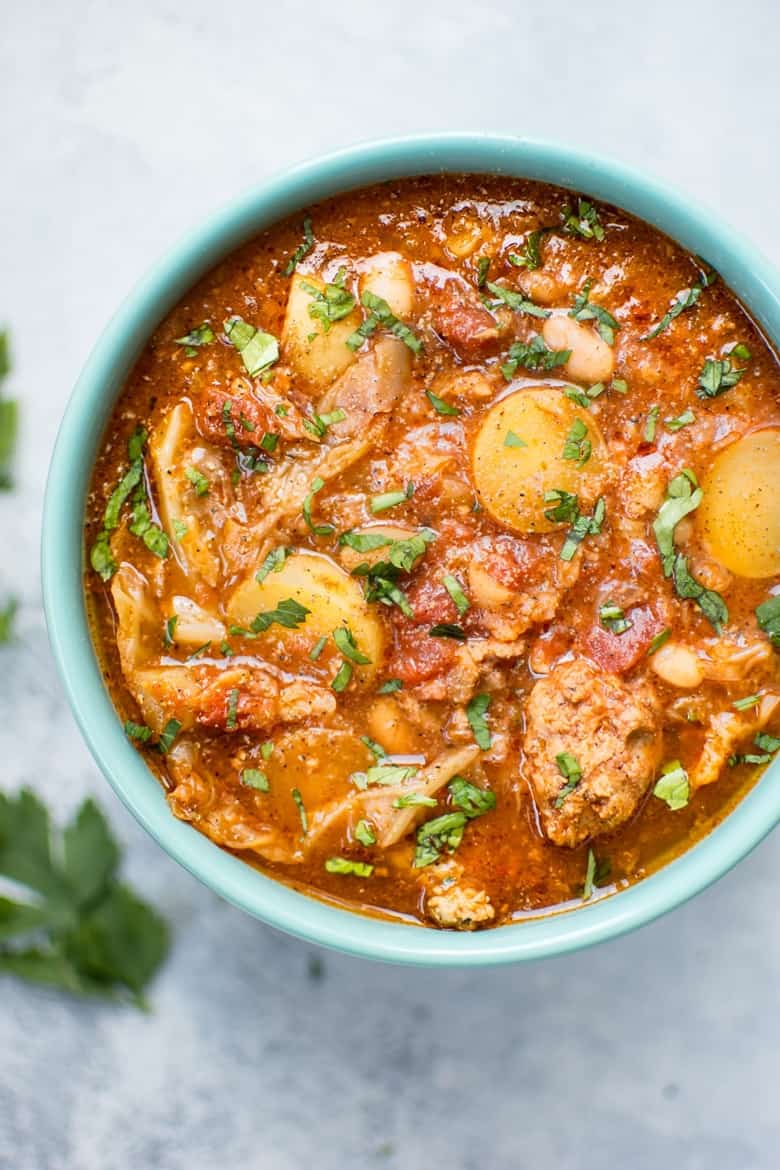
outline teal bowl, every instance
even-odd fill
[[[182,296],[209,268],[254,234],[279,219],[338,192],[389,179],[435,172],[497,173],[533,179],[574,189],[618,206],[651,223],[714,266],[775,343],[780,339],[780,277],[750,245],[692,201],[617,163],[557,145],[505,136],[472,133],[428,135],[363,144],[304,164],[268,180],[230,204],[175,246],[130,295],[101,336],[70,398],[52,458],[45,501],[42,543],[43,594],[51,645],[72,709],[97,763],[124,804],[169,854],[219,895],[267,923],[309,941],[364,957],[429,966],[497,964],[563,954],[615,937],[652,920],[701,891],[747,854],[780,819],[780,762],[771,766],[755,787],[716,829],[681,857],[636,885],[591,903],[474,934],[458,934],[372,918],[311,898],[267,877],[223,850],[170,813],[160,785],[124,734],[102,680],[90,639],[83,594],[82,524],[90,473],[106,422],[125,379],[149,335]]]

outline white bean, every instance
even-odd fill
[[[660,648],[651,658],[652,669],[661,679],[670,685],[684,689],[692,689],[699,685],[703,678],[703,671],[696,655],[690,648],[682,644],[670,641]]]
[[[588,384],[608,381],[614,372],[614,356],[611,347],[605,343],[595,330],[578,322],[566,314],[550,316],[545,322],[542,331],[543,339],[549,348],[555,350],[571,350],[571,355],[564,369],[573,380]]]

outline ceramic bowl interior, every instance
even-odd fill
[[[266,876],[220,848],[169,812],[161,787],[125,735],[104,686],[90,640],[83,595],[82,527],[89,476],[103,430],[124,380],[151,332],[182,296],[209,268],[261,229],[330,195],[380,181],[434,172],[506,174],[556,184],[617,205],[646,220],[713,265],[774,342],[780,341],[780,279],[763,258],[712,214],[653,181],[614,162],[546,143],[484,134],[442,134],[366,144],[315,160],[268,180],[217,213],[173,248],[126,300],[97,343],[68,403],[52,460],[45,500],[42,553],[44,601],[52,647],[73,711],[98,765],[124,803],[162,847],[216,893],[267,923],[308,940],[360,956],[423,965],[486,965],[565,953],[629,931],[680,904],[726,872],[765,836],[780,818],[780,762],[774,764],[722,824],[677,860],[630,888],[573,909],[531,918],[480,933],[458,934],[364,916],[298,892]]]

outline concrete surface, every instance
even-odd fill
[[[1,53],[0,314],[12,328],[17,364],[11,387],[25,403],[17,497],[0,499],[0,598],[13,590],[23,598],[17,646],[0,651],[0,756],[4,788],[32,782],[63,815],[88,791],[97,792],[126,845],[129,874],[176,925],[174,954],[154,990],[152,1015],[80,1003],[5,981],[0,1002],[0,1167],[4,1170],[282,1170],[358,1168],[480,1170],[775,1170],[780,1160],[777,888],[780,875],[780,837],[776,834],[719,886],[663,921],[626,940],[566,960],[478,974],[406,971],[313,952],[229,909],[164,856],[121,808],[86,755],[53,672],[41,615],[37,565],[39,516],[48,457],[68,391],[100,328],[125,292],[170,241],[220,202],[283,164],[359,138],[427,128],[492,128],[562,138],[638,163],[709,203],[779,261],[777,7],[773,0],[538,4],[485,0],[478,5],[402,0],[392,3],[172,3],[12,1],[3,7]]]

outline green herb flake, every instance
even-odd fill
[[[566,387],[563,392],[565,396],[583,409],[590,410],[592,399],[598,396],[605,389],[604,385],[600,383],[593,387],[586,393],[579,390],[574,387]],[[594,390],[598,393],[592,394]]]
[[[653,789],[653,795],[664,801],[672,811],[679,810],[688,804],[690,792],[688,775],[679,760],[673,760],[662,767],[660,777]]]
[[[581,197],[576,200],[576,204],[566,204],[560,212],[563,233],[586,240],[603,241],[605,234],[597,209],[593,203]]]
[[[741,699],[733,701],[732,705],[736,711],[743,711],[757,706],[760,702],[762,697],[762,693],[757,693]]]
[[[374,846],[377,840],[376,836],[370,822],[365,819],[361,819],[354,828],[354,838],[362,845],[366,847]]]
[[[759,627],[768,637],[774,646],[780,648],[780,595],[777,595],[760,604],[755,611]]]
[[[745,368],[737,368],[729,357],[721,359],[706,359],[700,373],[696,390],[696,395],[702,399],[711,399],[719,396],[738,383],[746,371]]]
[[[672,432],[677,432],[687,426],[690,425],[696,421],[696,417],[690,409],[687,409],[677,417],[664,418],[664,424],[667,429]]]
[[[334,525],[328,524],[323,524],[315,525],[312,520],[312,506],[315,495],[325,486],[324,480],[318,476],[311,481],[310,489],[305,498],[302,508],[303,517],[308,527],[314,535],[321,536],[327,536],[332,535],[335,531]]]
[[[365,341],[381,326],[403,341],[414,354],[419,354],[423,348],[423,344],[412,329],[397,318],[386,300],[367,290],[362,293],[361,304],[370,311],[360,326],[346,339],[346,345],[354,352],[361,348]]]
[[[172,523],[175,541],[180,542],[186,535],[188,530],[186,525],[179,518],[174,518]]]
[[[622,609],[612,601],[607,601],[599,607],[599,619],[602,626],[614,634],[620,635],[632,628],[633,623],[630,619],[626,618]]]
[[[525,448],[529,445],[510,429],[507,432],[503,442],[503,447],[518,449]]]
[[[371,659],[361,652],[357,646],[354,636],[348,627],[338,627],[332,633],[333,640],[340,651],[345,658],[359,665],[365,665],[370,663]]]
[[[470,820],[496,809],[496,797],[494,792],[480,787],[460,776],[456,776],[447,784],[453,805],[461,811]]]
[[[588,535],[600,535],[606,514],[606,505],[602,496],[596,502],[592,516],[583,515],[579,512],[578,497],[574,497],[577,508],[577,514],[563,544],[560,553],[560,559],[567,561],[572,560],[579,546]],[[545,503],[549,495],[558,495],[566,493],[545,493]]]
[[[14,620],[18,609],[18,601],[14,598],[9,598],[0,608],[0,645],[7,644],[12,640]]]
[[[325,868],[328,873],[341,875],[349,875],[363,877],[370,877],[374,871],[374,867],[371,863],[349,860],[342,857],[331,857],[326,860],[324,864]]]
[[[339,545],[349,547],[360,553],[371,551],[384,547],[392,546],[394,542],[393,538],[380,533],[365,533],[345,532],[339,538]]]
[[[163,640],[164,647],[172,647],[175,643],[175,631],[178,620],[178,615],[173,615],[166,620],[164,629]]]
[[[224,322],[224,333],[240,354],[245,368],[250,377],[255,377],[275,363],[279,356],[279,345],[277,339],[272,335],[257,329],[238,316],[233,316]]]
[[[700,281],[694,284],[690,288],[677,294],[670,308],[650,331],[640,337],[641,341],[651,340],[667,329],[676,318],[684,311],[691,309],[698,301],[704,289],[714,283],[717,278],[717,274],[711,271],[702,274]]]
[[[226,723],[225,725],[227,730],[233,730],[237,727],[238,705],[240,692],[238,688],[234,688],[229,691],[228,697]]]
[[[671,636],[671,630],[666,628],[654,636],[649,645],[647,651],[647,656],[649,657],[656,653],[667,642]]]
[[[387,757],[387,753],[383,746],[368,736],[366,735],[360,737],[360,740],[375,757],[379,759]]]
[[[461,811],[446,813],[421,825],[417,831],[417,843],[412,868],[422,868],[433,863],[439,859],[443,852],[452,852],[460,845],[467,820],[465,813]]]
[[[271,572],[279,573],[291,551],[289,548],[282,546],[277,546],[268,553],[261,566],[255,574],[255,580],[261,584]]]
[[[366,785],[391,786],[397,786],[413,778],[417,773],[418,769],[416,765],[404,765],[388,763],[379,763],[368,768],[364,774]]]
[[[157,742],[157,746],[159,750],[163,755],[167,754],[175,741],[180,731],[182,726],[181,722],[174,718],[170,718],[166,723],[161,733]]]
[[[303,835],[305,837],[308,833],[308,818],[307,813],[302,796],[299,789],[296,787],[291,789],[291,795],[293,800],[297,807]]]
[[[343,421],[347,418],[346,412],[342,408],[338,408],[333,411],[323,414],[313,413],[311,417],[303,419],[303,427],[318,441],[324,437],[331,426]]]
[[[686,468],[672,479],[667,486],[666,497],[653,524],[653,529],[661,557],[665,577],[671,576],[675,554],[674,533],[677,524],[686,516],[698,508],[703,498],[703,493],[693,472]]]
[[[479,258],[477,266],[477,287],[481,288],[484,287],[491,264],[491,257],[486,256]]]
[[[199,348],[211,344],[217,339],[208,321],[207,321],[189,331],[185,336],[175,339],[175,344],[185,347],[185,355],[189,358],[195,357]]]
[[[549,229],[542,228],[530,232],[525,241],[522,253],[510,252],[507,258],[513,266],[530,270],[537,270],[542,267],[541,246],[542,239]]]
[[[331,683],[331,688],[337,693],[343,692],[348,685],[352,677],[353,669],[351,664],[348,660],[344,659]]]
[[[447,591],[454,603],[458,612],[461,616],[465,614],[470,607],[470,602],[457,578],[451,574],[446,574],[443,578],[443,583]]]
[[[444,416],[460,416],[461,410],[447,402],[430,390],[425,391],[426,396],[433,407],[438,414]]]
[[[654,405],[649,412],[645,424],[643,432],[643,439],[645,443],[650,444],[655,442],[657,426],[660,410],[659,405]]]
[[[269,740],[262,743],[260,747],[260,751],[262,758],[266,761],[270,759],[274,751],[274,742]]]
[[[583,774],[579,762],[575,756],[568,752],[558,753],[555,758],[558,769],[565,782],[564,786],[560,790],[554,804],[555,809],[561,808],[566,799],[579,784]]]
[[[515,341],[509,348],[507,361],[501,365],[502,374],[507,381],[512,381],[518,369],[523,368],[530,371],[550,370],[565,364],[571,356],[571,350],[550,350],[545,343],[541,336],[534,334],[528,342]]]
[[[153,735],[152,729],[146,725],[137,723],[131,720],[127,720],[124,724],[124,731],[127,737],[141,743],[145,743],[149,741]]]
[[[267,775],[259,769],[250,768],[242,770],[240,777],[240,783],[244,786],[266,793],[271,789]]]
[[[377,694],[390,694],[395,693],[403,689],[403,680],[395,678],[397,679],[390,679],[381,684],[377,690]]]
[[[304,239],[295,250],[282,272],[286,276],[291,276],[300,262],[315,247],[315,239],[313,234],[311,217],[306,216],[303,221],[303,231]]]
[[[200,471],[190,466],[185,469],[185,476],[193,486],[196,496],[201,497],[209,493],[209,481]]]
[[[280,601],[274,610],[261,612],[257,614],[251,623],[251,628],[249,632],[243,630],[239,627],[231,627],[230,633],[235,631],[244,636],[261,633],[270,628],[273,624],[277,624],[285,628],[294,629],[305,623],[306,617],[312,611],[292,598],[288,598]]]
[[[563,448],[562,455],[562,460],[575,461],[581,467],[590,459],[592,452],[592,444],[588,434],[588,429],[584,421],[579,418],[575,418],[572,423]]]
[[[464,631],[459,625],[452,623],[439,623],[429,628],[428,633],[431,637],[447,638],[459,641],[466,641],[466,635]]]
[[[321,655],[326,645],[328,640],[326,635],[322,635],[317,639],[309,654],[310,661],[316,661]]]
[[[410,807],[436,807],[438,801],[434,798],[427,795],[415,792],[413,792],[397,797],[393,802],[393,807],[399,809]]]
[[[346,269],[341,267],[332,283],[326,283],[322,290],[308,281],[302,281],[301,286],[313,299],[308,308],[308,313],[312,318],[320,321],[324,333],[328,333],[333,323],[347,317],[356,306],[356,300],[353,294],[345,287]]]
[[[606,344],[613,346],[615,341],[615,334],[620,328],[619,322],[602,306],[592,303],[589,298],[592,281],[587,279],[581,290],[575,297],[569,316],[579,322],[595,321],[599,335]]]
[[[466,708],[466,715],[475,740],[479,747],[484,751],[488,751],[492,744],[492,736],[487,721],[487,712],[491,702],[491,696],[487,693],[479,693],[472,698]]]
[[[529,297],[491,281],[487,281],[486,286],[496,299],[496,307],[503,304],[513,311],[540,319],[545,319],[551,316],[551,311],[536,305]]]
[[[414,486],[411,481],[405,490],[398,490],[380,494],[371,498],[370,505],[371,512],[375,515],[406,502],[413,497],[414,490]]]

